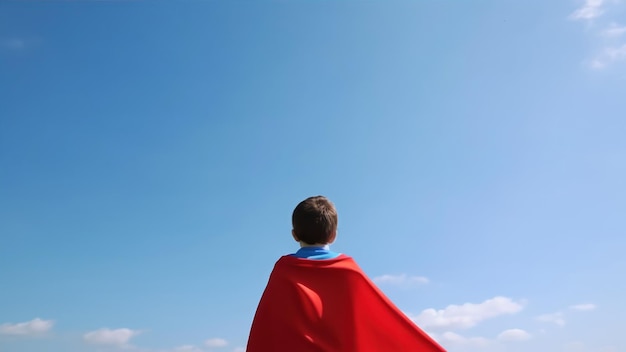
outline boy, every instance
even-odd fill
[[[333,204],[323,196],[309,197],[296,206],[292,216],[292,236],[302,246],[296,253],[281,257],[275,265],[254,317],[246,352],[446,352],[441,347],[401,312],[364,274],[351,257],[330,251],[329,245],[335,240],[337,228],[337,213]]]

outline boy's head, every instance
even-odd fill
[[[306,199],[298,204],[294,210],[292,216],[292,223],[293,227],[292,234],[296,240],[310,245],[317,244],[328,244],[333,242],[336,236],[338,220],[337,212],[332,202],[322,196],[314,196]]]

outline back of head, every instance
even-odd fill
[[[292,216],[292,220],[294,236],[299,240],[310,245],[317,244],[326,244],[332,242],[335,236],[337,228],[338,220],[337,212],[332,202],[322,196],[314,196],[306,199],[298,204],[294,210]]]

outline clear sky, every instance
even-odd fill
[[[626,352],[626,282],[626,2],[603,0],[531,1],[376,0],[112,1],[0,1],[0,350],[4,352],[87,352],[129,350],[152,352],[243,351],[253,314],[274,262],[298,246],[290,237],[292,209],[307,196],[324,194],[337,204],[340,234],[332,249],[351,255],[399,307],[451,351],[563,351]]]

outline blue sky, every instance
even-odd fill
[[[339,237],[332,249],[352,255],[399,307],[451,351],[624,351],[626,248],[624,214],[626,210],[626,2],[606,0],[532,2],[510,1],[117,1],[1,1],[0,15],[0,350],[10,352],[83,352],[131,350],[150,352],[243,351],[251,319],[273,264],[279,256],[297,250],[290,236],[290,215],[297,202],[320,193],[332,199],[339,210]]]

